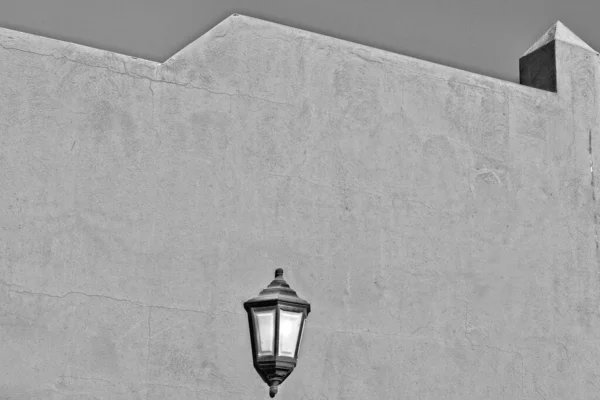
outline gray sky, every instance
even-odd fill
[[[73,42],[155,61],[163,61],[234,12],[283,24],[502,79],[518,82],[518,58],[558,19],[596,50],[600,50],[600,0],[126,0],[0,0],[0,26],[7,28]]]

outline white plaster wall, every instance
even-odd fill
[[[7,30],[0,31],[0,399],[266,399],[268,390],[253,368],[245,312],[241,304],[269,283],[276,267],[284,268],[287,283],[312,304],[297,368],[279,389],[279,399],[595,399],[600,391],[598,296],[599,288],[595,212],[598,202],[590,166],[598,161],[597,54],[567,43],[557,43],[559,93],[550,93],[234,14],[163,64],[155,63]]]

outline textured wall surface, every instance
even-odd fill
[[[267,398],[268,389],[253,369],[244,302],[269,284],[276,268],[283,267],[288,284],[312,304],[296,369],[278,390],[280,400],[362,399],[479,400],[485,399],[600,400],[600,288],[597,222],[600,186],[599,62],[597,53],[574,40],[554,40],[556,58],[532,57],[531,62],[555,62],[550,68],[526,68],[530,85],[518,85],[235,14],[162,64],[8,30],[0,30],[0,400],[77,399],[206,400]],[[538,70],[555,72],[556,92],[540,90]]]

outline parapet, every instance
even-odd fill
[[[407,67],[418,69],[422,72],[445,78],[459,76],[461,81],[480,84],[487,87],[512,83],[466,71],[386,51],[267,21],[234,13],[192,42],[175,53],[162,63],[135,58],[120,54],[62,41],[0,28],[0,46],[7,50],[12,49],[79,62],[90,63],[120,73],[129,73],[154,79],[180,81],[179,76],[195,75],[206,66],[199,55],[206,47],[207,43],[223,38],[234,30],[250,26],[254,29],[272,32],[277,35],[318,41],[328,47],[334,45],[371,62],[379,62],[396,64],[403,69]],[[520,84],[526,86],[551,92],[558,92],[557,77],[560,73],[557,63],[557,45],[567,49],[572,47],[591,54],[599,54],[558,20],[538,41],[531,46],[519,60]],[[568,69],[562,72],[569,73]]]

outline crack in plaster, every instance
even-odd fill
[[[226,37],[229,34],[231,29],[232,29],[232,24],[229,24],[228,29],[226,29],[224,33],[220,35],[216,35],[216,33],[213,37],[213,39]],[[172,56],[171,58],[173,58]]]
[[[149,88],[151,92],[152,96],[152,127],[155,133],[157,139],[159,143],[159,145],[162,145],[162,143],[157,127],[156,129],[155,114],[155,93],[152,87],[152,85],[153,81],[149,81]]]
[[[600,244],[598,236],[598,225],[599,221],[598,214],[596,210],[596,203],[595,184],[594,167],[593,163],[592,130],[588,128],[589,138],[589,144],[588,148],[591,180],[592,198],[593,203],[592,206],[592,210],[594,214],[594,226],[595,242],[596,258],[599,263],[600,261]]]
[[[146,382],[148,382],[149,372],[150,347],[152,334],[151,336],[151,313],[152,307],[148,307],[148,335],[147,348],[146,369],[145,375],[146,377]],[[148,399],[147,395],[149,394],[146,391],[146,400]]]
[[[251,31],[251,34],[256,37],[267,40],[279,40],[289,44],[291,43],[291,41],[283,39],[284,38],[278,37],[270,37],[262,36],[257,34],[253,31]],[[304,38],[299,38],[300,40],[304,40]]]
[[[589,129],[589,145],[588,149],[589,155],[589,160],[591,177],[592,195],[592,199],[595,201],[596,200],[594,186],[594,178],[593,163],[592,142],[592,131],[593,130]]]
[[[59,60],[65,60],[88,67],[93,68],[103,69],[117,74],[131,77],[135,79],[147,80],[153,82],[170,84],[189,89],[200,90],[216,95],[225,95],[230,97],[245,97],[267,102],[272,104],[293,106],[295,104],[284,102],[279,102],[248,94],[238,92],[234,93],[222,92],[213,91],[203,87],[193,85],[189,82],[185,84],[161,79],[155,79],[150,77],[137,74],[128,71],[124,60],[120,60],[123,66],[124,72],[113,69],[109,67],[84,63],[83,62],[71,59],[66,56],[57,56],[54,54],[47,54],[34,52],[13,47],[6,46],[0,43],[0,48],[7,50],[12,50],[20,52],[32,54],[44,57],[50,57]],[[156,75],[158,67],[159,69],[162,64],[155,67],[154,72]]]
[[[371,63],[382,64],[384,63],[380,60],[376,59],[372,59],[367,56],[364,55],[359,53],[356,51],[350,51],[350,55],[351,54],[365,61]]]
[[[90,294],[78,291],[70,291],[60,295],[52,294],[41,292],[34,292],[26,290],[16,290],[11,287],[15,286],[21,288],[25,287],[17,284],[10,284],[0,280],[0,285],[6,286],[10,292],[21,294],[26,294],[54,298],[63,299],[68,296],[73,295],[81,295],[92,298],[96,298],[107,299],[119,302],[124,302],[139,306],[173,311],[177,311],[198,313],[211,316],[215,316],[221,313],[226,313],[236,315],[245,315],[245,314],[227,310],[217,310],[213,313],[201,310],[175,307],[172,307],[161,305],[146,304],[138,301],[97,294]]]
[[[522,385],[521,387],[523,394],[525,390],[524,383],[524,376],[525,372],[524,363],[524,359],[521,353],[513,350],[504,349],[496,346],[492,346],[484,344],[474,344],[472,340],[469,335],[469,331],[472,330],[468,328],[468,302],[464,299],[465,305],[464,331],[464,337],[471,347],[471,348],[478,347],[482,347],[502,352],[511,354],[516,355],[520,358],[521,364],[521,375]]]

